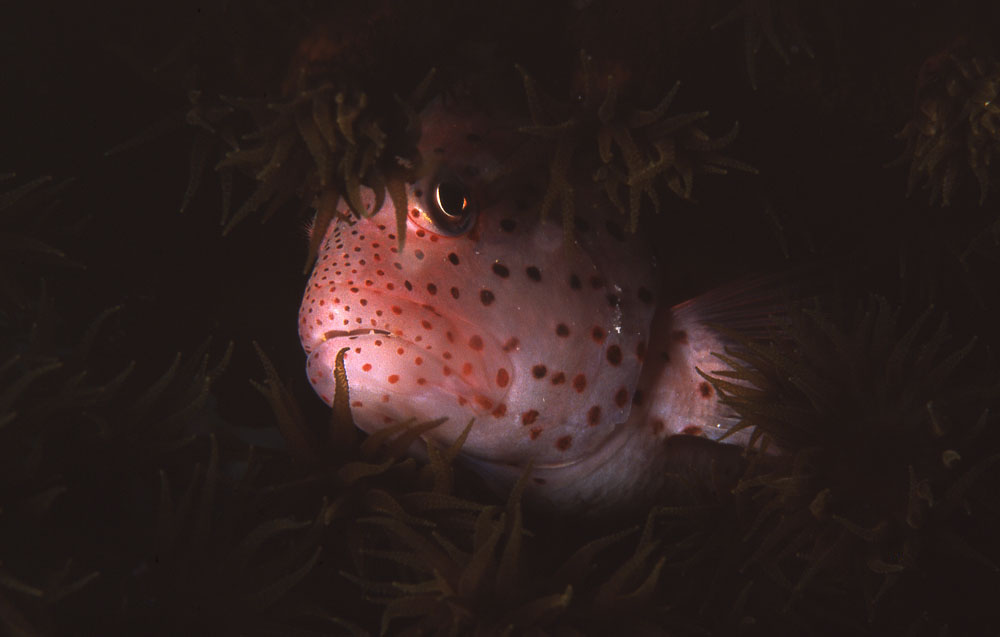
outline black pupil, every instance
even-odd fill
[[[441,182],[437,188],[437,202],[442,212],[451,217],[459,217],[464,213],[467,206],[467,194],[464,186],[459,183],[451,182]]]

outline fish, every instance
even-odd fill
[[[363,190],[365,214],[327,229],[300,306],[298,326],[309,381],[323,402],[332,405],[336,393],[334,371],[337,353],[343,349],[354,422],[368,434],[409,421],[446,420],[423,435],[424,444],[451,445],[472,422],[458,458],[499,491],[509,488],[531,467],[524,496],[537,505],[561,511],[609,512],[655,498],[670,473],[664,463],[678,463],[677,447],[664,444],[669,437],[685,436],[746,446],[752,430],[733,428],[738,421],[700,371],[729,370],[712,352],[722,352],[729,341],[710,323],[769,321],[764,310],[745,310],[746,294],[730,289],[671,305],[661,287],[659,264],[647,237],[624,230],[623,216],[592,179],[574,181],[574,231],[568,239],[560,222],[537,214],[548,172],[545,163],[518,149],[515,121],[470,102],[436,99],[422,110],[418,148],[424,167],[421,177],[408,185],[405,246],[400,249],[393,203]]]

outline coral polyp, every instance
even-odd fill
[[[950,205],[957,185],[973,176],[979,187],[979,204],[983,205],[989,192],[991,180],[996,178],[996,161],[1000,155],[1000,62],[988,57],[970,53],[966,47],[957,46],[942,54],[928,59],[921,72],[921,78],[918,84],[914,115],[896,137],[906,142],[906,148],[901,161],[909,161],[908,194],[919,184],[930,191],[930,204]]]
[[[533,76],[521,68],[532,124],[523,131],[548,142],[550,160],[549,183],[540,209],[543,216],[558,203],[567,233],[572,229],[574,198],[568,175],[574,170],[589,170],[595,182],[602,185],[608,198],[623,213],[629,216],[629,231],[636,231],[643,199],[648,200],[657,213],[660,208],[659,190],[664,186],[681,199],[692,200],[694,175],[711,173],[725,174],[729,168],[753,172],[750,165],[718,153],[734,140],[739,130],[736,123],[726,135],[713,139],[697,125],[709,115],[707,111],[667,115],[679,87],[676,83],[655,107],[646,111],[619,104],[619,93],[623,88],[622,79],[613,75],[601,78],[595,70],[592,57],[581,51],[579,75],[581,88],[569,102],[558,102],[542,95]]]

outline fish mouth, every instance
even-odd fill
[[[332,340],[339,338],[354,338],[358,336],[376,335],[380,335],[388,337],[392,337],[391,333],[385,330],[374,328],[362,328],[351,330],[330,330],[324,333],[321,342]]]

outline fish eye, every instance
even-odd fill
[[[455,236],[463,234],[472,228],[475,218],[475,208],[469,190],[465,184],[452,175],[444,175],[437,180],[435,185],[430,189],[430,199],[429,204],[430,216],[435,226],[436,231],[449,236]]]

